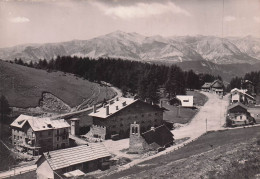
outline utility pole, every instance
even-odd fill
[[[206,133],[207,131],[207,117],[206,119]]]

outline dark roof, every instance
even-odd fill
[[[169,129],[164,125],[160,125],[162,126],[157,127],[146,132],[142,133],[142,135],[146,142],[149,144],[155,143],[162,147],[172,142],[173,140],[173,135]]]
[[[212,83],[207,82],[203,84],[205,85],[202,86],[202,88],[210,88],[211,84]]]
[[[222,88],[223,86],[223,82],[219,80],[215,80],[211,85],[212,87],[217,88]]]
[[[239,102],[238,102],[236,103],[235,103],[228,107],[228,110],[232,109],[238,106],[239,106],[247,110],[249,108],[243,104]]]

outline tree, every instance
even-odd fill
[[[1,95],[0,102],[0,109],[1,119],[0,123],[1,121],[2,123],[8,121],[4,119],[8,118],[7,117],[11,112],[11,107],[10,109],[9,104],[5,96]]]
[[[166,91],[169,95],[169,99],[171,99],[175,97],[177,95],[184,95],[186,93],[185,90],[185,83],[184,74],[182,70],[178,67],[174,65],[172,66],[171,66],[168,72],[168,75],[167,80],[165,84],[165,89]]]

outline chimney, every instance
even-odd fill
[[[150,130],[155,131],[155,128],[153,127],[150,128],[152,129]]]
[[[103,105],[104,109],[106,106],[105,102]]]
[[[119,101],[119,97],[118,98],[117,96],[116,101]]]
[[[160,100],[160,108],[164,107],[163,106],[163,102],[164,101]]]
[[[93,113],[96,113],[96,104],[94,104],[93,109]]]
[[[117,105],[116,108],[117,111],[119,109]]]
[[[106,106],[106,115],[109,115],[109,106]]]

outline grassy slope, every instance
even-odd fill
[[[260,127],[254,127],[252,128],[239,129],[213,132],[211,132],[201,137],[197,140],[172,153],[155,158],[144,162],[140,164],[142,166],[136,166],[129,169],[109,176],[105,176],[105,178],[118,178],[127,176],[130,178],[200,178],[244,178],[251,177],[260,172],[260,149],[256,142],[257,135],[259,141],[260,134]],[[246,160],[245,164],[242,160]]]
[[[105,96],[105,87],[101,87],[95,83],[90,82],[81,78],[78,78],[73,75],[69,74],[65,74],[61,72],[54,72],[48,73],[47,71],[35,69],[5,62],[0,61],[0,93],[5,95],[9,102],[10,106],[21,107],[23,108],[28,107],[33,107],[37,106],[43,92],[49,92],[61,99],[70,106],[73,107],[79,105],[84,99],[88,99],[94,92],[98,92],[100,87],[99,100],[103,100]],[[109,89],[109,94],[111,94],[111,89]]]
[[[165,102],[163,105],[169,111],[165,111],[164,114],[164,120],[169,122],[178,123],[184,124],[189,122],[192,118],[197,112],[198,111],[197,109],[187,108],[181,108],[179,117],[178,118],[177,113],[178,107],[166,104]],[[208,98],[204,95],[196,91],[187,91],[187,95],[193,95],[194,97],[194,105],[198,106],[202,106],[206,103],[207,99]]]

